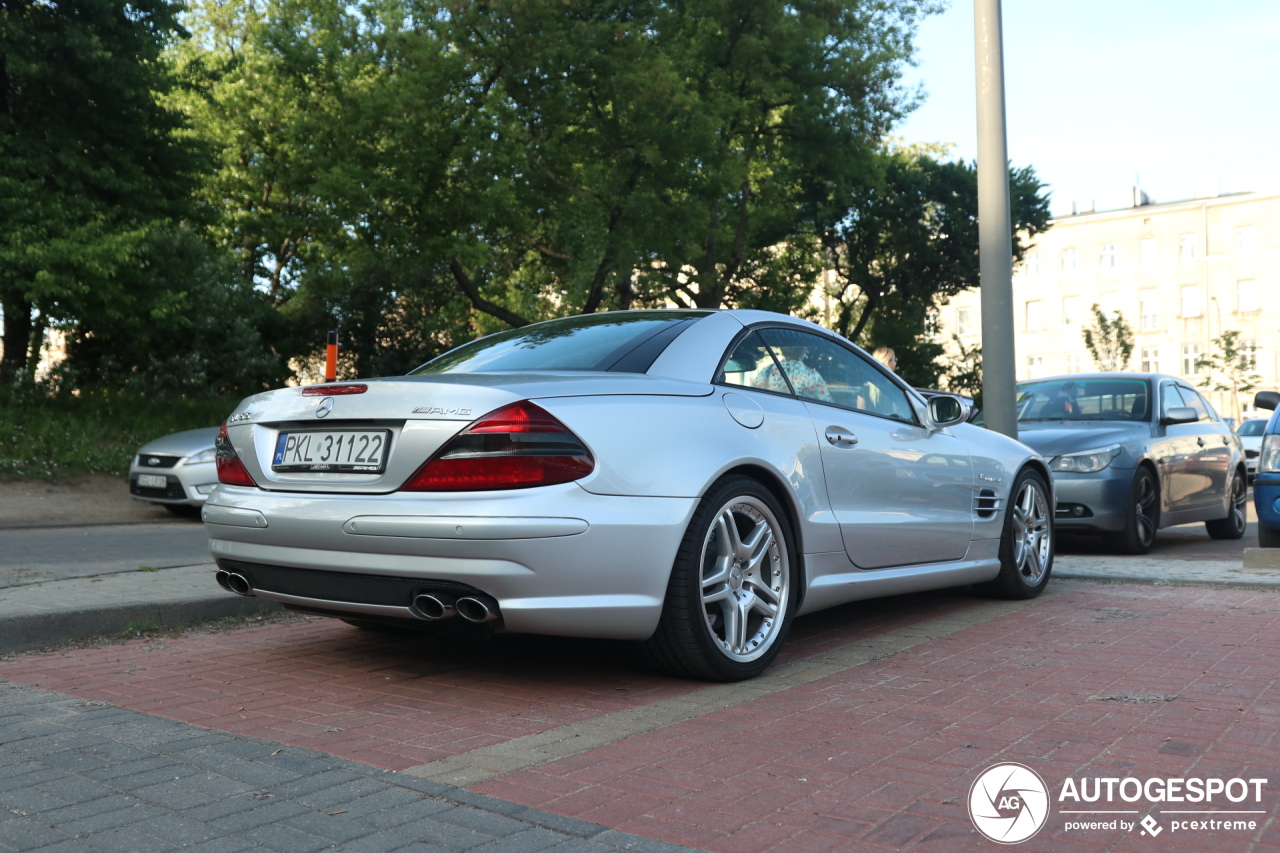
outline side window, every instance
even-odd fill
[[[717,383],[769,391],[790,396],[791,392],[785,379],[778,373],[773,357],[757,332],[752,332],[738,344],[730,355],[716,380]]]
[[[1179,386],[1179,390],[1187,406],[1194,408],[1197,412],[1199,421],[1209,421],[1213,420],[1207,404],[1198,393],[1191,389]]]
[[[827,403],[911,423],[915,422],[914,413],[905,392],[890,379],[861,357],[830,340],[804,331],[774,328],[761,330],[760,335],[772,350],[797,396],[811,401]]]
[[[1163,399],[1161,413],[1162,417],[1167,416],[1170,409],[1177,407],[1182,407],[1188,405],[1184,401],[1177,387],[1171,383],[1167,383],[1162,386],[1162,393]]]

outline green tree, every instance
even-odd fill
[[[1132,329],[1124,319],[1121,312],[1115,312],[1111,318],[1097,304],[1093,304],[1090,309],[1094,319],[1093,324],[1082,329],[1082,335],[1085,345],[1098,369],[1104,371],[1122,371],[1127,369],[1134,347],[1134,340]]]
[[[164,49],[182,34],[176,18],[178,4],[169,0],[3,0],[0,4],[0,222],[0,301],[4,316],[4,353],[0,369],[12,375],[34,363],[46,325],[93,320],[87,313],[123,294],[119,272],[133,265],[151,230],[190,213],[191,177],[199,164],[195,147],[180,134],[181,118],[158,102],[172,85],[161,56]]]
[[[1242,346],[1239,339],[1241,334],[1238,330],[1226,330],[1218,337],[1213,339],[1214,349],[1196,361],[1195,368],[1198,372],[1208,371],[1198,383],[1200,387],[1230,394],[1233,405],[1231,417],[1239,417],[1241,410],[1239,393],[1253,390],[1263,380],[1256,368],[1256,355],[1251,347]]]
[[[957,349],[957,355],[949,361],[941,377],[941,383],[946,390],[969,395],[977,401],[981,400],[982,382],[982,346],[977,344],[967,348],[958,335],[952,334],[952,340]]]
[[[870,179],[835,191],[819,204],[836,207],[838,225],[820,231],[821,244],[837,279],[827,290],[836,308],[832,329],[866,346],[893,346],[900,358],[900,372],[915,385],[932,385],[937,381],[942,347],[936,340],[938,307],[960,291],[979,287],[979,271],[976,164],[938,159],[946,149],[928,146],[884,149],[877,153]],[[1032,238],[1046,229],[1049,217],[1047,197],[1031,166],[1010,170],[1013,262],[1020,263]]]

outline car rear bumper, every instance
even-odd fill
[[[291,606],[337,613],[413,619],[412,602],[418,592],[461,585],[495,599],[506,631],[623,639],[644,639],[655,631],[674,558],[698,499],[692,498],[646,498],[593,495],[573,483],[534,489],[451,495],[343,495],[279,492],[219,486],[203,510],[212,556],[228,571],[240,565],[278,567],[330,573],[329,577],[303,572],[277,573],[255,593]],[[363,595],[374,587],[388,592]]]
[[[1056,500],[1055,525],[1059,532],[1123,532],[1130,506],[1130,495],[1134,473],[1134,469],[1119,469],[1110,467],[1095,474],[1054,473],[1054,484]]]

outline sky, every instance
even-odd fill
[[[1280,191],[1280,3],[1275,0],[1057,0],[1003,0],[1003,25],[1009,158],[1015,166],[1032,165],[1051,191],[1051,208],[1056,215],[1071,212],[1073,200],[1084,210],[1095,203],[1098,210],[1126,206],[1136,180],[1156,203],[1224,192]],[[903,82],[923,89],[925,102],[894,130],[907,143],[952,143],[954,157],[976,158],[973,0],[951,0],[950,9],[923,22],[917,41],[917,67],[908,69]]]

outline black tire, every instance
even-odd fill
[[[1110,534],[1105,537],[1108,546],[1119,553],[1136,555],[1149,554],[1154,544],[1160,521],[1160,495],[1158,479],[1147,467],[1139,467],[1135,473],[1129,495],[1124,530],[1119,533]]]
[[[653,636],[642,644],[642,655],[651,666],[679,676],[726,682],[753,678],[768,668],[784,643],[794,615],[798,590],[799,562],[789,519],[774,495],[755,479],[734,475],[717,482],[701,500],[682,541],[672,569],[659,626]]]
[[[1207,521],[1204,525],[1211,538],[1219,540],[1237,540],[1244,537],[1247,527],[1247,493],[1246,476],[1238,471],[1233,474],[1230,489],[1230,508],[1227,518]]]
[[[1042,475],[1033,469],[1024,469],[1015,480],[1011,491],[999,548],[1000,571],[994,580],[977,586],[980,592],[999,598],[1023,600],[1038,597],[1047,585],[1051,574],[1055,541],[1054,511],[1049,499],[1050,491]]]
[[[1280,548],[1280,530],[1273,529],[1265,527],[1260,524],[1258,526],[1258,534],[1259,546],[1263,548]]]

